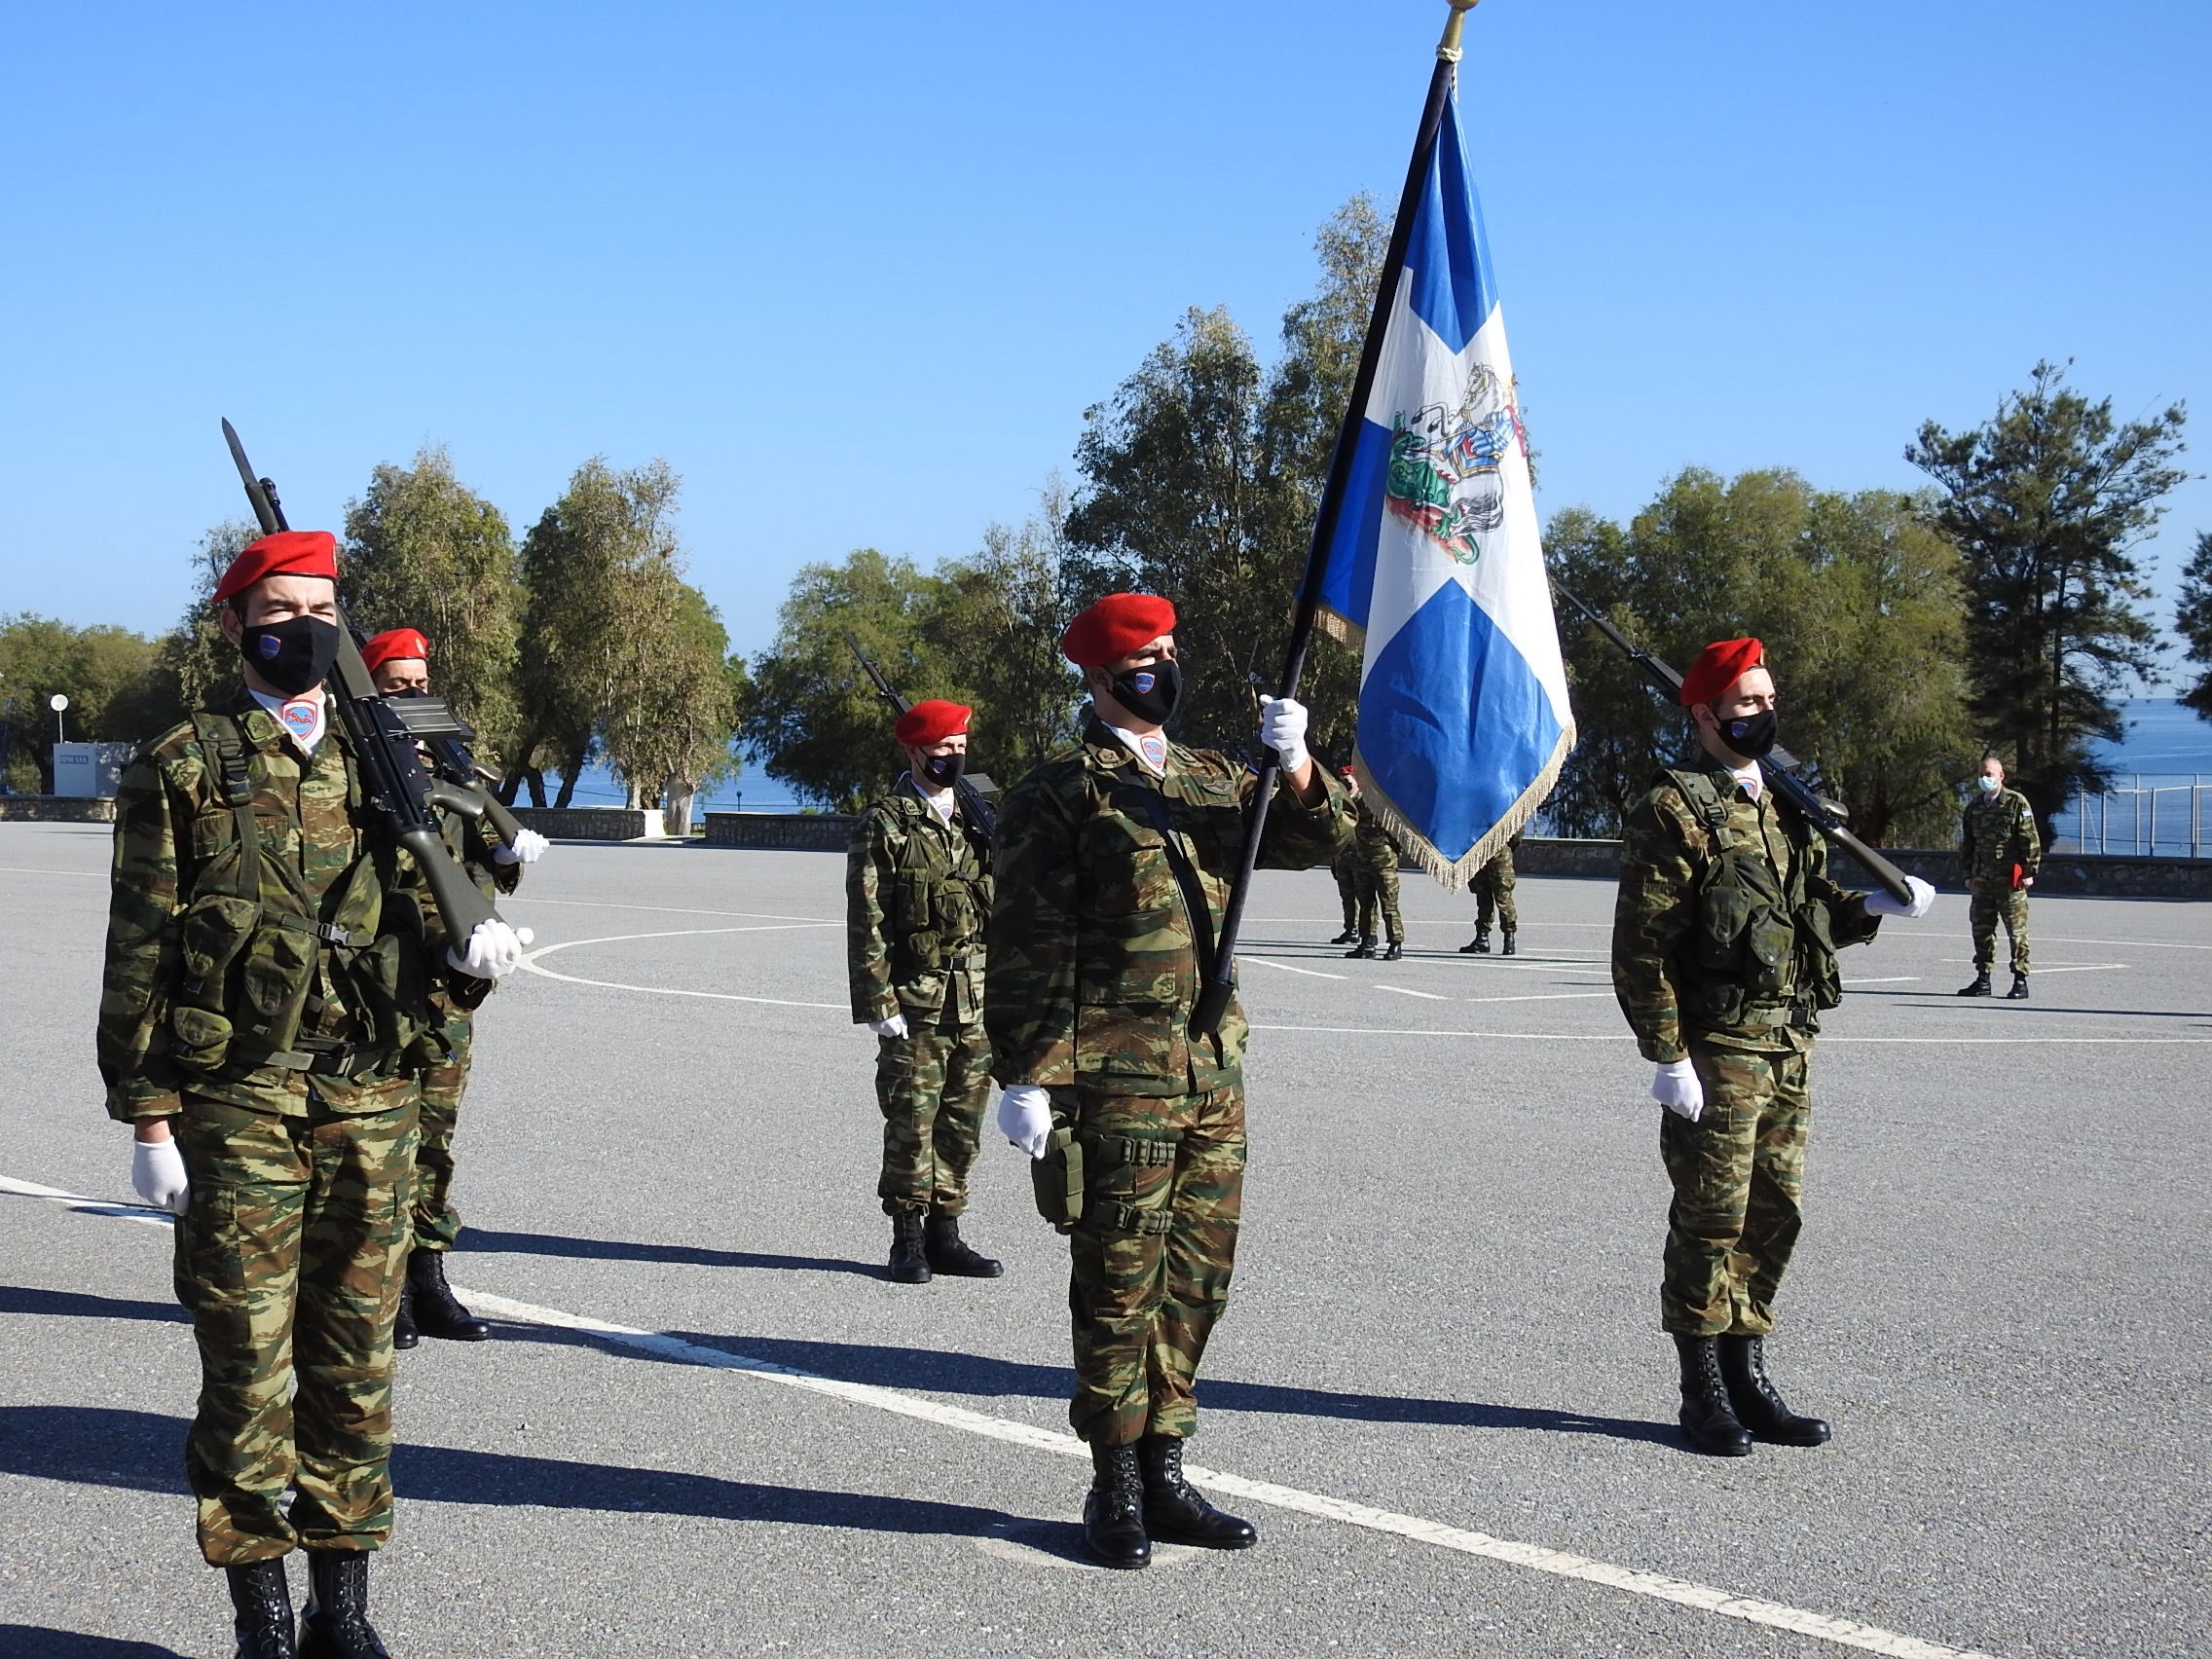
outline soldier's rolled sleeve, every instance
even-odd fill
[[[1002,1086],[1072,1087],[1076,1080],[1077,971],[1080,886],[1075,805],[1032,776],[1008,793],[999,810],[993,907],[986,938],[985,1023],[993,1054],[992,1072]]]
[[[178,962],[174,919],[178,907],[177,847],[167,783],[154,761],[140,757],[126,771],[117,796],[110,909],[96,1036],[97,1058],[110,1118],[127,1122],[177,1114],[181,1109],[178,1078],[166,1049],[164,1027]]]
[[[1618,1001],[1644,1058],[1663,1065],[1687,1057],[1681,1030],[1678,993],[1671,968],[1674,952],[1691,917],[1696,869],[1689,850],[1694,829],[1668,793],[1655,792],[1635,809],[1624,828],[1623,861],[1612,940],[1612,975]]]
[[[1323,799],[1309,805],[1280,774],[1265,826],[1259,863],[1267,868],[1305,869],[1330,862],[1351,844],[1355,824],[1352,800],[1342,780],[1315,763],[1315,777],[1323,789]],[[1247,802],[1256,782],[1256,774],[1246,773],[1240,790]]]
[[[848,962],[852,1017],[857,1024],[887,1020],[900,1011],[891,974],[883,896],[896,878],[886,838],[887,829],[879,813],[869,812],[857,828],[849,850],[847,874],[848,925]]]

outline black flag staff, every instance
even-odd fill
[[[473,819],[486,815],[490,799],[479,790],[434,779],[423,767],[416,743],[449,740],[457,747],[475,735],[436,698],[387,698],[378,692],[361,657],[355,634],[341,609],[339,655],[325,688],[360,767],[367,803],[384,817],[396,842],[410,852],[422,869],[456,951],[464,951],[476,925],[501,918],[445,843],[432,808],[443,807]],[[222,430],[264,535],[289,530],[274,482],[253,472],[233,424],[225,418]]]
[[[1458,62],[1464,18],[1480,0],[1447,0],[1451,7],[1378,287],[1367,335],[1317,513],[1279,683],[1281,698],[1296,697],[1319,609],[1321,580],[1343,509],[1359,429],[1373,387],[1382,348],[1408,251],[1413,226]],[[1264,833],[1269,805],[1280,768],[1278,755],[1263,749],[1246,822],[1238,871],[1226,904],[1216,949],[1189,1027],[1194,1036],[1217,1033],[1235,992],[1235,952]]]
[[[1906,875],[1876,848],[1857,835],[1844,824],[1835,807],[1817,793],[1800,775],[1800,762],[1779,745],[1757,762],[1769,787],[1822,834],[1853,855],[1885,890],[1901,903],[1910,904],[1914,899]],[[1677,671],[1629,640],[1604,616],[1554,578],[1553,589],[1625,654],[1646,681],[1667,702],[1678,704],[1683,679]]]

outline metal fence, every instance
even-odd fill
[[[2212,814],[2203,801],[2212,785],[2202,774],[2134,774],[2132,785],[2096,793],[2081,791],[2072,808],[2058,817],[2051,850],[2098,854],[2200,858],[2212,853]]]

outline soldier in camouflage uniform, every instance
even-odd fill
[[[462,1222],[450,1198],[455,1172],[454,1145],[460,1108],[471,1068],[474,1013],[434,984],[429,995],[432,1020],[449,1055],[420,1071],[419,1132],[411,1189],[412,1243],[394,1329],[394,1348],[413,1349],[423,1335],[456,1341],[483,1341],[493,1333],[489,1323],[472,1315],[451,1290],[445,1275],[445,1257],[458,1243]],[[484,823],[446,813],[443,829],[448,845],[488,895],[506,896],[518,890],[523,866],[535,861],[549,845],[543,836],[525,828],[511,848],[491,834]],[[362,659],[379,692],[387,696],[429,696],[428,641],[418,629],[398,628],[378,634],[361,645]]]
[[[2023,794],[2005,787],[2006,769],[2000,756],[1990,753],[1982,760],[1974,798],[1964,810],[1961,836],[1961,863],[1971,896],[1969,908],[1976,977],[1957,994],[1972,997],[1990,996],[1998,922],[2003,920],[2009,943],[2012,983],[2006,996],[2015,1000],[2027,998],[2031,963],[2028,894],[2040,869],[2042,845],[2032,807]]]
[[[1114,1567],[1146,1567],[1153,1536],[1231,1549],[1256,1541],[1252,1526],[1216,1510],[1183,1479],[1180,1447],[1196,1427],[1195,1379],[1208,1336],[1228,1301],[1246,1157],[1241,1064],[1248,1026],[1233,1003],[1216,1035],[1192,1036],[1188,1025],[1239,861],[1252,771],[1222,755],[1173,745],[1161,731],[1181,690],[1171,605],[1151,595],[1114,595],[1078,616],[1062,640],[1067,656],[1085,670],[1092,707],[1081,743],[1053,755],[1006,794],[999,816],[999,890],[990,924],[986,1017],[1003,1095],[999,1126],[1040,1162],[1040,1192],[1072,1142],[1083,1171],[1073,1213],[1056,1213],[1070,1236],[1075,1389],[1069,1419],[1092,1452],[1095,1475],[1083,1516],[1087,1548]],[[1284,767],[1261,852],[1267,865],[1296,868],[1329,861],[1351,835],[1348,797],[1305,753],[1303,707],[1268,698],[1261,734]]]
[[[1516,874],[1514,856],[1521,843],[1521,833],[1516,833],[1490,862],[1480,868],[1471,881],[1478,906],[1477,930],[1472,940],[1460,948],[1460,953],[1489,954],[1493,918],[1501,928],[1501,955],[1515,956],[1518,915],[1515,900]]]
[[[437,975],[464,1001],[519,960],[521,945],[501,922],[487,923],[467,941],[469,974],[450,969],[417,871],[369,807],[345,731],[326,726],[321,682],[337,652],[335,541],[327,533],[282,533],[251,544],[216,587],[222,632],[245,656],[244,683],[139,752],[121,784],[97,1049],[110,1116],[134,1125],[133,1182],[146,1201],[176,1212],[174,1288],[196,1326],[203,1383],[184,1456],[205,1560],[228,1570],[240,1656],[284,1659],[296,1651],[284,1555],[309,1550],[311,1593],[299,1653],[367,1659],[387,1653],[367,1618],[367,1561],[390,1534],[391,1330],[409,1232],[404,1200],[416,1131],[415,1063],[424,1051],[426,984]]]
[[[888,1275],[897,1282],[924,1283],[935,1274],[998,1277],[1003,1266],[970,1247],[958,1232],[989,1090],[989,1047],[982,1022],[983,933],[991,903],[991,842],[959,807],[954,786],[963,775],[972,709],[934,699],[909,707],[894,726],[908,766],[890,793],[867,808],[856,830],[848,864],[848,960],[853,1017],[878,1037],[877,1095],[885,1125],[878,1196],[894,1226]]]
[[[1381,959],[1395,961],[1403,957],[1404,926],[1400,909],[1400,849],[1361,795],[1356,780],[1346,785],[1355,812],[1355,833],[1351,856],[1358,884],[1358,940],[1346,957],[1371,960],[1378,956],[1378,911],[1386,944]]]
[[[1329,942],[1333,944],[1355,944],[1359,941],[1358,866],[1356,850],[1347,850],[1331,861],[1330,868],[1338,889],[1343,915],[1343,931]],[[1356,782],[1354,767],[1343,766],[1337,769],[1339,777],[1345,780],[1348,791]]]
[[[1801,1191],[1810,1114],[1809,1064],[1820,1013],[1841,1001],[1835,949],[1873,939],[1881,914],[1925,915],[1934,890],[1914,880],[1912,904],[1843,889],[1827,877],[1825,840],[1768,792],[1757,763],[1776,741],[1775,688],[1756,639],[1711,645],[1685,675],[1681,699],[1694,713],[1703,757],[1663,772],[1628,818],[1611,954],[1615,991],[1644,1058],[1658,1066],[1651,1091],[1663,1106],[1660,1151],[1674,1189],[1661,1291],[1661,1326],[1675,1337],[1681,1370],[1681,1425],[1697,1450],[1719,1456],[1748,1455],[1754,1439],[1809,1447],[1828,1440],[1828,1424],[1791,1412],[1767,1375],[1762,1352],[1778,1289],[1801,1228]]]

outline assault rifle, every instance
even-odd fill
[[[1876,848],[1857,835],[1844,824],[1835,805],[1817,794],[1800,774],[1800,762],[1778,745],[1758,763],[1769,788],[1828,839],[1852,854],[1888,892],[1904,903],[1913,898],[1905,875]],[[1662,697],[1678,704],[1682,682],[1681,674],[1628,639],[1604,616],[1555,580],[1553,588],[1618,648]]]
[[[985,800],[984,790],[990,786],[990,779],[980,774],[963,775],[953,787],[957,805],[972,825],[988,839],[995,837],[995,814]],[[850,630],[841,630],[843,639],[895,719],[903,716],[911,706],[891,684],[879,668],[872,662]]]
[[[378,692],[360,654],[358,636],[340,610],[340,650],[325,691],[330,707],[346,731],[361,774],[367,804],[382,814],[395,841],[412,855],[424,875],[455,950],[463,950],[477,924],[500,917],[445,842],[432,807],[441,807],[473,820],[488,816],[492,799],[474,786],[475,770],[461,745],[476,734],[436,697],[387,698]],[[264,535],[289,529],[274,481],[254,473],[232,423],[221,422],[227,443]],[[466,765],[466,784],[433,777],[423,767],[417,743],[451,746],[453,760],[439,759],[439,772]]]

